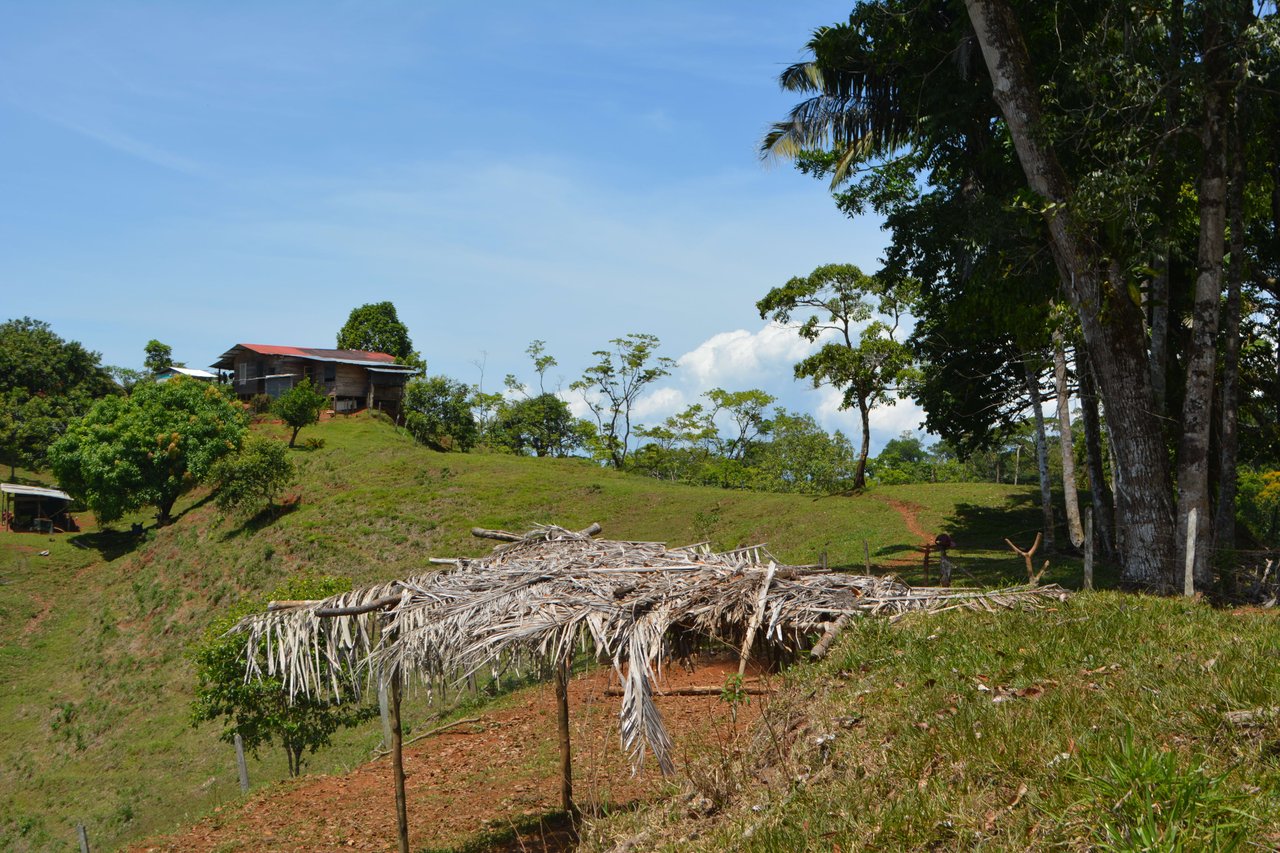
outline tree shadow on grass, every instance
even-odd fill
[[[286,503],[264,508],[255,514],[246,518],[236,527],[225,532],[220,539],[225,542],[240,536],[245,536],[255,534],[298,509],[301,504],[299,500],[290,503]]]
[[[534,815],[523,816],[475,836],[462,844],[450,847],[421,848],[421,853],[564,853],[578,848],[578,838],[574,818],[563,810],[553,810]],[[597,816],[636,810],[643,804],[637,800],[622,804],[601,804],[594,809]]]
[[[96,532],[77,534],[69,537],[67,541],[76,548],[96,550],[104,561],[110,562],[132,552],[145,541],[145,537],[133,532],[120,530],[101,530]]]

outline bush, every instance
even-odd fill
[[[288,458],[287,449],[282,443],[262,436],[254,435],[246,440],[238,453],[223,458],[215,465],[211,475],[216,490],[215,497],[216,505],[225,512],[254,513],[265,503],[268,508],[273,508],[274,500],[293,479],[295,471],[292,461]]]
[[[267,394],[261,393],[255,395],[250,399],[249,406],[251,411],[255,414],[266,414],[271,411],[274,400]]]
[[[245,681],[246,637],[226,634],[243,616],[264,610],[270,599],[318,599],[350,590],[350,580],[332,577],[297,577],[273,593],[268,600],[244,602],[210,627],[193,654],[197,670],[197,689],[191,708],[192,725],[223,719],[225,725],[219,739],[231,744],[239,733],[246,749],[256,754],[260,747],[278,742],[286,750],[291,776],[300,774],[306,752],[315,753],[320,747],[330,745],[333,733],[377,716],[378,708],[349,701],[356,696],[356,684],[349,678],[338,678],[337,687],[348,702],[297,695],[291,699],[279,678]]]
[[[474,446],[478,438],[478,426],[471,411],[469,389],[461,383],[444,376],[435,376],[411,382],[407,385],[404,404],[406,428],[416,440],[439,451],[459,450],[465,452]]]

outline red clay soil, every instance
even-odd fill
[[[564,822],[540,817],[559,808],[558,753],[553,690],[547,685],[521,693],[513,706],[482,715],[482,724],[464,724],[406,747],[405,758],[411,849],[445,849],[492,837],[492,849],[532,851],[567,850],[573,846]],[[395,810],[390,758],[381,758],[342,776],[317,775],[280,783],[240,804],[228,804],[180,834],[149,839],[128,849],[135,851],[335,851],[396,849]],[[595,669],[571,681],[570,696],[575,798],[582,810],[632,808],[658,795],[664,783],[650,754],[640,775],[631,777],[629,761],[619,747],[617,717],[620,699],[603,695],[617,680],[610,670]],[[693,756],[732,738],[756,717],[766,697],[756,696],[739,710],[737,725],[730,722],[729,707],[714,696],[660,696],[656,699],[675,744],[677,771]],[[737,662],[709,662],[690,673],[676,666],[665,671],[659,689],[692,686],[720,686]]]
[[[877,500],[881,500],[895,510],[900,516],[910,532],[922,540],[922,544],[926,542],[931,543],[935,536],[926,531],[919,522],[918,515],[923,509],[920,505],[891,498],[875,496]]]

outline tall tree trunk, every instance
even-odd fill
[[[859,403],[859,409],[861,420],[862,436],[860,452],[855,474],[854,489],[865,489],[865,474],[866,464],[869,453],[869,404],[860,398]]]
[[[1230,232],[1229,263],[1227,270],[1227,298],[1224,306],[1223,329],[1223,350],[1221,376],[1221,414],[1218,499],[1214,527],[1214,541],[1219,549],[1235,548],[1235,505],[1238,479],[1237,475],[1239,391],[1239,369],[1241,342],[1241,290],[1247,267],[1244,233],[1244,195],[1245,173],[1243,136],[1247,120],[1246,105],[1247,95],[1240,89],[1227,132],[1228,184],[1226,202]],[[1244,60],[1238,64],[1237,81],[1244,80]]]
[[[1161,217],[1157,237],[1158,254],[1155,260],[1156,274],[1152,277],[1148,298],[1150,306],[1150,366],[1155,412],[1161,419],[1167,415],[1167,383],[1171,255],[1172,251],[1171,227],[1172,217]],[[1174,148],[1181,104],[1181,70],[1184,28],[1183,19],[1184,0],[1170,0],[1168,53],[1164,73],[1165,109],[1160,161],[1162,165],[1159,192],[1161,210],[1173,210],[1182,185],[1176,180]]]
[[[1085,434],[1086,460],[1093,506],[1096,532],[1104,556],[1110,561],[1115,557],[1113,526],[1113,505],[1111,491],[1104,472],[1102,449],[1102,433],[1095,385],[1092,374],[1092,367],[1087,358],[1077,351],[1076,359],[1083,427]]]
[[[1043,540],[1046,552],[1055,551],[1054,519],[1048,458],[1045,420],[1043,415],[1038,372],[1032,369],[1028,361],[1024,361],[1024,375],[1036,426],[1036,446],[1044,529]]]
[[[1197,257],[1197,270],[1178,462],[1178,563],[1183,564],[1188,540],[1194,539],[1194,581],[1197,589],[1208,589],[1212,584],[1213,518],[1210,507],[1210,442],[1220,301],[1222,294],[1226,215],[1225,133],[1229,118],[1230,90],[1223,23],[1214,4],[1207,4],[1203,49],[1205,70],[1210,84],[1205,89],[1205,111],[1202,138],[1204,157],[1200,179],[1198,209],[1200,227]],[[1188,531],[1188,521],[1194,511],[1195,531]]]
[[[1108,253],[1098,245],[1096,232],[1071,211],[1071,188],[1054,149],[1039,133],[1041,105],[1020,27],[1006,0],[964,0],[993,83],[993,95],[1004,117],[1030,187],[1051,203],[1044,213],[1054,259],[1068,296],[1079,317],[1085,344],[1094,365],[1113,438],[1112,448],[1118,469],[1125,473],[1117,495],[1117,524],[1123,520],[1122,580],[1128,585],[1169,590],[1173,585],[1175,555],[1173,503],[1168,459],[1155,413],[1142,309],[1131,299],[1117,264],[1104,263]]]
[[[1060,436],[1060,446],[1065,510],[1068,527],[1068,536],[1072,546],[1078,549],[1084,544],[1084,533],[1075,478],[1074,443],[1070,413],[1070,405],[1065,348],[1061,329],[1055,329],[1053,333],[1055,386]]]

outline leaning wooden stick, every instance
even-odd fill
[[[1042,533],[1038,531],[1035,540],[1030,549],[1025,551],[1019,548],[1007,538],[1004,540],[1009,546],[1014,551],[1023,557],[1026,565],[1028,582],[1033,585],[1037,583],[1040,576],[1044,575],[1044,570],[1041,571],[1040,575],[1036,575],[1033,570],[1032,559],[1041,544],[1042,538]],[[1045,569],[1049,566],[1046,560]]]

